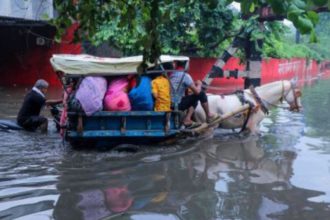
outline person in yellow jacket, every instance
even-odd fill
[[[170,87],[170,83],[168,79],[163,75],[159,75],[153,79],[152,82],[152,93],[155,99],[154,111],[171,111],[171,104]]]

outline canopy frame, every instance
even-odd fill
[[[138,56],[119,58],[109,58],[97,57],[84,54],[77,55],[59,54],[54,54],[50,60],[51,64],[53,68],[56,72],[62,72],[64,76],[76,77],[87,76],[114,76],[134,74],[135,75],[139,74],[138,69],[142,63],[142,56]],[[143,73],[146,74],[151,74],[156,73],[171,72],[175,70],[159,70],[149,69],[156,67],[161,64],[177,61],[183,61],[187,63],[186,68],[189,62],[189,57],[183,56],[179,56],[161,55],[157,63],[147,63],[147,68],[150,68]]]

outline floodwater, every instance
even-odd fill
[[[330,219],[330,121],[329,117],[330,101],[330,80],[323,80],[303,90],[304,113],[295,113],[279,108],[272,110],[270,115],[262,122],[259,136],[244,137],[229,131],[217,131],[214,135],[196,139],[187,139],[169,146],[136,146],[134,151],[122,151],[120,147],[114,150],[101,151],[93,150],[76,150],[63,143],[51,122],[49,134],[32,133],[21,131],[0,131],[0,219],[137,219],[150,220],[185,219],[189,220],[230,219]],[[11,118],[15,116],[25,91],[17,88],[10,89],[0,88],[0,118]],[[54,97],[60,93],[52,91]]]

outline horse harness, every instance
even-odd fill
[[[255,105],[250,101],[246,99],[244,95],[244,91],[242,90],[238,90],[234,92],[236,93],[235,94],[241,103],[242,105],[247,104],[249,105],[249,107],[246,112],[245,110],[243,113],[243,115],[246,115],[245,119],[240,131],[238,132],[240,133],[244,131],[246,129],[247,123],[251,115],[252,111],[253,108],[254,110]]]
[[[249,107],[246,113],[244,112],[246,115],[246,117],[241,129],[239,133],[240,133],[246,129],[247,123],[251,115],[251,113],[260,107],[260,108],[265,114],[269,114],[269,111],[262,100],[257,93],[254,87],[250,85],[249,89],[253,97],[253,98],[257,104],[257,105],[246,99],[244,95],[244,91],[240,90],[236,91],[235,93],[242,105],[247,104],[249,105]]]
[[[238,90],[234,93],[237,97],[241,103],[243,105],[248,103],[249,107],[245,112],[244,110],[243,115],[247,115],[241,129],[239,133],[240,133],[246,129],[247,123],[250,117],[252,112],[255,112],[260,108],[266,115],[269,114],[269,110],[266,106],[264,102],[257,93],[254,87],[250,85],[249,89],[253,98],[257,104],[257,105],[250,101],[245,98],[244,91],[242,90]],[[302,96],[300,91],[295,91],[294,86],[294,85],[291,81],[290,88],[286,94],[285,92],[284,83],[282,80],[282,94],[280,100],[282,102],[284,98],[288,95],[291,90],[293,90],[294,100],[294,107],[290,107],[290,110],[295,110],[299,111],[300,107],[298,103],[298,97]],[[267,102],[266,102],[268,104],[272,104]]]
[[[262,111],[267,115],[269,114],[269,110],[268,109],[262,100],[257,93],[254,87],[251,85],[249,88],[250,91],[254,99]]]
[[[284,84],[282,80],[282,84],[283,98],[287,98],[286,97],[292,89],[293,94],[294,102],[293,100],[294,106],[291,106],[290,104],[290,109],[288,110],[295,111],[299,112],[300,111],[300,107],[298,101],[298,97],[302,96],[301,95],[301,94],[300,90],[296,90],[295,87],[295,86],[291,81],[290,84],[290,88],[286,94],[284,94]]]
[[[302,96],[300,91],[296,91],[295,88],[294,84],[291,82],[290,81],[290,86],[289,90],[285,93],[285,90],[284,81],[282,81],[282,94],[280,100],[280,102],[283,102],[283,99],[285,99],[291,90],[293,92],[294,102],[293,100],[294,105],[292,107],[291,103],[290,106],[289,110],[291,111],[295,111],[295,110],[299,112],[300,108],[299,104],[298,103],[298,97]],[[252,92],[253,97],[260,107],[262,111],[266,114],[269,114],[269,111],[264,102],[259,96],[255,90],[256,89],[252,86],[249,87],[251,94]],[[266,102],[267,104],[272,105],[277,107],[281,107],[267,102]]]
[[[283,101],[283,99],[285,99],[291,90],[293,92],[294,102],[293,100],[294,106],[291,106],[291,105],[289,102],[290,106],[289,108],[285,107],[282,107],[268,102],[264,100],[267,104],[272,106],[280,108],[287,109],[291,111],[295,111],[295,110],[299,112],[300,108],[299,104],[298,103],[298,97],[302,96],[301,95],[301,93],[298,89],[297,92],[294,85],[291,81],[289,90],[285,93],[285,90],[284,81],[282,81],[282,89],[281,96],[279,101],[282,103]]]

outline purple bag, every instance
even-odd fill
[[[105,93],[107,89],[107,80],[103,77],[95,77],[89,76],[84,78],[79,87],[76,94],[76,97],[79,101],[86,115],[89,116],[98,111],[102,110],[103,106],[103,100]]]

